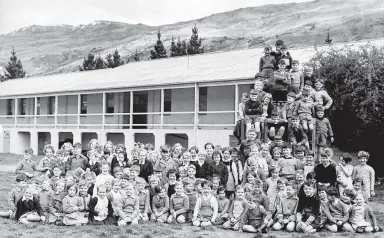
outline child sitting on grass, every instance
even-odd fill
[[[210,226],[214,223],[217,217],[218,213],[218,204],[216,198],[211,194],[212,192],[212,183],[208,181],[203,181],[201,185],[202,185],[203,190],[203,194],[197,199],[195,207],[192,221],[193,225],[199,227],[199,226],[203,227]]]
[[[236,193],[235,191],[236,196],[230,207],[229,212],[228,221],[226,221],[222,226],[226,229],[232,229],[236,231],[242,230],[242,225],[241,221],[243,214],[247,212],[248,207],[248,203],[245,198],[245,193],[244,188],[240,185],[239,184],[236,188]]]
[[[320,201],[316,194],[316,184],[311,181],[306,181],[303,186],[305,196],[300,197],[297,208],[296,221],[296,229],[298,232],[311,233],[315,233],[321,224],[320,213]]]
[[[68,226],[77,225],[83,225],[88,223],[88,219],[85,215],[84,212],[85,208],[83,200],[77,195],[78,193],[78,187],[75,183],[74,185],[70,186],[68,190],[68,195],[64,197],[63,202],[63,211],[64,213],[63,224]]]
[[[158,185],[154,187],[154,192],[157,194],[153,197],[152,202],[152,210],[151,219],[152,221],[156,221],[161,223],[165,223],[167,221],[169,214],[169,198],[164,187],[165,186]]]
[[[33,224],[40,222],[40,221],[44,223],[46,219],[45,215],[44,217],[44,212],[40,205],[39,200],[32,194],[36,194],[36,190],[31,186],[27,186],[24,192],[24,195],[17,201],[16,206],[16,210],[15,219],[21,223],[24,224],[28,225]]]
[[[138,195],[139,199],[139,203],[140,213],[138,214],[138,218],[139,222],[141,219],[144,223],[145,222],[149,221],[149,218],[148,214],[150,213],[150,195],[148,190],[146,189],[145,188],[147,183],[146,182],[144,179],[145,178],[138,177],[136,181],[136,188]]]
[[[54,192],[52,191],[51,186],[50,180],[47,178],[43,180],[41,186],[41,190],[38,192],[37,197],[41,206],[42,210],[43,208],[44,215],[47,219],[49,218],[50,208],[49,206],[51,198],[52,197]],[[45,221],[48,222],[48,220]]]
[[[294,187],[292,182],[288,182],[286,186],[286,192],[287,196],[285,198],[279,199],[276,205],[276,218],[277,222],[273,225],[273,229],[276,230],[280,230],[285,228],[288,232],[292,232],[295,230],[296,212],[299,200],[297,196],[296,195],[296,191]]]
[[[140,212],[139,205],[139,199],[135,194],[134,188],[134,184],[130,182],[129,182],[125,188],[124,193],[125,191],[125,193],[122,199],[117,202],[116,207],[116,212],[118,215],[118,226],[134,225],[138,225],[138,219],[137,217]]]
[[[89,224],[94,225],[108,225],[115,224],[115,221],[113,217],[113,210],[111,202],[108,198],[107,195],[107,187],[103,184],[97,187],[97,195],[91,199],[90,203],[89,204],[89,214],[88,221],[89,219]]]
[[[225,189],[222,185],[218,189],[218,195],[217,199],[218,205],[218,214],[216,219],[214,223],[216,225],[222,225],[226,222],[228,218],[228,214],[230,205],[230,202],[228,198],[226,198]]]
[[[22,198],[25,192],[25,188],[27,184],[27,177],[23,174],[19,174],[16,178],[16,182],[17,184],[15,188],[11,189],[8,196],[8,205],[10,209],[9,210],[4,212],[0,212],[0,217],[12,218],[13,219],[15,218],[16,210],[16,205],[18,201]]]
[[[195,188],[195,181],[190,178],[184,178],[183,181],[184,186],[185,190],[185,194],[188,196],[189,200],[189,207],[187,213],[187,221],[192,221],[194,212],[195,206],[198,196],[194,190]]]
[[[55,191],[51,197],[49,207],[50,211],[49,220],[48,220],[50,224],[54,223],[57,225],[63,225],[63,204],[62,202],[64,198],[67,194],[65,190],[65,181],[63,180],[58,180],[54,185],[54,189]]]
[[[350,232],[354,232],[350,224],[348,224],[349,215],[349,211],[348,206],[341,202],[339,198],[339,194],[336,188],[331,187],[326,190],[326,192],[328,196],[328,201],[326,204],[326,209],[324,210],[326,217],[327,215],[328,220],[325,225],[326,229],[332,232],[337,232],[341,230]]]
[[[267,233],[267,224],[265,223],[266,211],[264,207],[249,199],[248,201],[248,205],[247,209],[243,212],[241,219],[241,223],[239,231],[241,232],[243,231],[253,233]]]
[[[368,233],[374,231],[378,231],[380,230],[377,224],[377,221],[375,216],[371,209],[365,202],[365,200],[362,194],[357,194],[356,199],[355,197],[356,204],[351,207],[350,211],[349,222],[351,223],[352,227],[356,232],[357,233]]]
[[[23,161],[22,159],[17,165],[16,168],[16,174],[22,174],[30,178],[34,177],[37,171],[37,166],[35,162],[31,158],[33,151],[31,148],[29,148],[24,151]]]
[[[189,208],[189,200],[188,196],[184,193],[184,187],[182,182],[177,182],[175,186],[175,194],[173,194],[170,198],[170,215],[167,220],[168,223],[172,223],[174,222],[181,223],[185,223],[187,218],[186,215]]]

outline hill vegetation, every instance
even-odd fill
[[[126,23],[103,21],[98,21],[85,25],[72,26],[68,25],[50,26],[43,26],[35,25],[23,28],[7,34],[0,35],[0,65],[4,67],[9,58],[9,54],[13,46],[17,51],[18,57],[22,60],[25,71],[30,75],[39,75],[78,71],[84,59],[89,53],[104,59],[110,53],[117,49],[125,62],[134,60],[135,56],[141,60],[149,60],[150,52],[157,40],[157,33],[160,28],[162,36],[161,40],[170,57],[172,39],[180,39],[181,45],[185,39],[188,44],[191,36],[191,28],[196,24],[199,30],[199,37],[202,37],[204,52],[223,51],[256,47],[269,41],[273,42],[278,38],[282,39],[291,47],[321,45],[325,44],[324,40],[329,32],[332,43],[384,37],[384,2],[380,0],[318,0],[310,2],[268,5],[257,7],[252,7],[216,14],[192,21],[183,22],[155,27],[142,24],[131,25]]]

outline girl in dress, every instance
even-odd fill
[[[203,194],[197,199],[195,207],[192,221],[194,226],[201,227],[211,226],[215,221],[217,217],[218,213],[218,204],[216,199],[212,194],[212,183],[208,181],[203,181],[201,185],[202,185],[203,190]]]
[[[63,211],[64,213],[63,224],[68,226],[77,225],[87,224],[88,220],[88,218],[84,216],[83,212],[84,208],[83,200],[77,195],[78,189],[77,185],[72,185],[68,190],[68,195],[64,197],[63,202]]]
[[[49,205],[50,213],[48,223],[53,223],[57,225],[63,225],[63,205],[62,203],[63,199],[67,194],[65,191],[65,181],[63,180],[57,180],[54,185],[54,189],[55,191],[52,196],[51,196]]]
[[[228,171],[228,178],[226,186],[226,197],[231,200],[233,200],[234,196],[235,187],[239,184],[238,177],[238,172],[236,164],[230,159],[232,159],[231,154],[231,148],[227,147],[223,149],[223,156],[222,160]]]
[[[339,194],[343,194],[345,186],[349,188],[352,187],[352,174],[354,169],[352,165],[350,164],[352,161],[352,156],[348,153],[344,153],[343,155],[339,157],[339,162],[336,167],[337,176],[337,180],[340,181],[338,185]],[[340,184],[340,182],[342,183],[344,184]]]
[[[364,151],[360,151],[358,154],[358,159],[360,164],[354,167],[354,169],[352,177],[355,178],[362,178],[364,186],[364,190],[367,192],[368,198],[369,199],[373,196],[375,195],[374,189],[375,177],[375,172],[373,168],[367,164],[368,158],[369,160],[370,155],[369,153]]]

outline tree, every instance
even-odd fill
[[[100,53],[99,55],[96,59],[95,62],[95,69],[102,69],[106,68],[106,65],[104,61],[100,56]]]
[[[381,163],[382,152],[381,145],[384,140],[384,63],[384,47],[380,48],[369,44],[358,46],[331,47],[323,50],[317,50],[315,54],[309,62],[308,65],[314,68],[315,77],[320,77],[326,79],[324,86],[334,102],[328,112],[335,136],[335,145],[339,148],[346,151],[356,152],[356,148],[366,150],[372,155],[369,162],[372,166],[378,168],[383,165]],[[376,171],[382,175],[384,171]]]
[[[179,51],[180,56],[187,55],[188,46],[186,42],[186,40],[183,40],[181,44],[181,47]]]
[[[136,51],[133,58],[134,58],[135,61],[139,61],[140,59],[140,57],[138,53],[137,48]]]
[[[325,40],[326,45],[327,44],[331,44],[332,40],[331,38],[330,40],[330,35],[328,30],[327,38]]]
[[[4,72],[5,74],[5,79],[9,79],[22,78],[26,76],[26,72],[23,70],[23,66],[20,59],[17,58],[15,51],[13,47],[11,54],[13,55],[10,57],[10,61],[5,66],[6,71]]]
[[[118,67],[119,66],[124,65],[124,60],[122,60],[120,55],[117,49],[116,49],[113,55],[113,57],[114,67]]]
[[[167,58],[167,53],[165,48],[161,40],[161,34],[159,30],[157,35],[158,39],[155,46],[154,45],[154,50],[152,50],[150,51],[151,55],[150,58],[153,59],[163,58]]]
[[[81,71],[85,71],[94,70],[96,68],[96,64],[95,57],[92,53],[89,53],[86,59],[84,56],[84,58],[83,65],[79,67],[80,72]]]
[[[171,57],[179,56],[178,51],[178,49],[173,37],[172,35],[171,44],[170,50],[171,52]]]
[[[109,53],[106,57],[106,64],[108,68],[113,68],[114,64],[113,58],[111,54]]]
[[[195,23],[195,25],[192,29],[192,35],[189,42],[188,49],[188,54],[199,54],[204,52],[204,47],[202,47],[202,40],[198,35],[198,30]]]

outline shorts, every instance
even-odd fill
[[[297,94],[301,93],[300,92],[299,86],[290,85],[288,89],[288,92],[293,92]]]
[[[264,68],[262,71],[262,75],[264,78],[273,79],[274,77],[274,69],[272,68]]]
[[[299,115],[299,120],[301,121],[305,120],[309,122],[312,122],[312,118],[313,119],[311,114],[307,113],[302,113],[300,114]]]
[[[262,120],[260,118],[262,117],[259,115],[245,115],[245,119],[246,123],[256,124],[254,123],[259,122]]]

